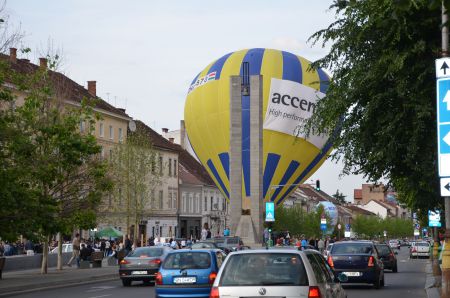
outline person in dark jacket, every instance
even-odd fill
[[[92,247],[89,245],[86,246],[83,242],[81,245],[80,255],[80,259],[85,261],[89,261],[91,260],[91,256],[93,251]]]

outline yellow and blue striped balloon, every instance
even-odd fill
[[[241,75],[243,62],[249,62],[250,75],[263,75],[263,120],[267,110],[270,87],[272,78],[291,81],[305,85],[325,94],[329,83],[329,77],[322,69],[310,70],[310,61],[288,52],[270,49],[257,48],[238,51],[228,54],[211,63],[195,77],[189,89],[185,105],[185,119],[186,131],[190,142],[196,154],[225,197],[229,199],[230,108],[230,76]],[[265,201],[272,201],[279,204],[301,183],[313,174],[322,164],[331,149],[331,142],[327,141],[321,149],[317,147],[305,139],[279,132],[263,129],[263,192]],[[250,123],[250,105],[248,96],[242,96],[242,172],[243,198],[250,196]],[[285,185],[284,187],[272,188],[273,185]]]

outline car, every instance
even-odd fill
[[[327,258],[332,247],[334,243],[330,243],[323,252],[324,257]]]
[[[231,237],[230,237],[226,236],[228,237],[218,237],[216,241],[217,241],[219,247],[225,250],[225,249],[231,251],[239,250],[241,246],[245,245],[244,244],[241,238],[237,236]]]
[[[374,288],[378,289],[384,286],[384,267],[374,243],[369,241],[348,241],[344,242],[338,242],[334,244],[327,259],[328,263],[333,269],[336,274],[343,273],[348,277],[348,283],[364,283],[373,284]]]
[[[417,257],[425,257],[429,258],[431,249],[430,244],[426,241],[417,241],[419,242],[414,242],[411,244],[410,251],[410,258]]]
[[[62,246],[62,253],[73,252],[73,247],[72,243],[63,243]],[[50,253],[56,253],[58,252],[58,248],[57,246],[52,249],[51,249]],[[94,247],[94,251],[98,252],[101,249],[95,248]],[[82,242],[81,244],[83,244]]]
[[[132,281],[142,281],[145,283],[149,283],[153,282],[161,264],[169,252],[174,250],[168,247],[163,247],[147,246],[145,247],[139,247],[132,251],[119,262],[119,275],[122,281],[123,286],[127,287],[132,285]]]
[[[219,269],[226,257],[222,250],[216,249],[182,249],[176,250],[169,253],[162,264],[156,277],[156,297],[162,298],[165,297],[209,297],[210,290],[219,270]]]
[[[401,247],[400,242],[397,240],[389,240],[388,245],[389,243],[389,246],[393,249],[400,249]]]
[[[229,254],[218,274],[210,293],[210,298],[239,297],[330,297],[345,298],[346,294],[322,255],[318,251],[308,250],[301,250],[282,248],[274,249],[258,249],[233,252]]]
[[[220,247],[219,244],[213,241],[198,241],[200,242],[193,243],[191,247],[193,249],[205,249],[210,248],[221,249],[223,250],[225,254],[227,254],[231,251],[225,247]]]
[[[381,259],[384,265],[384,269],[388,269],[393,271],[392,272],[396,273],[398,272],[397,259],[395,255],[399,253],[395,252],[394,252],[390,246],[386,244],[375,244],[376,248]]]

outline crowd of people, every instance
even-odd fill
[[[264,243],[270,246],[294,246],[298,247],[302,249],[312,248],[317,250],[323,252],[329,243],[333,243],[337,241],[335,237],[332,238],[328,236],[326,237],[311,237],[308,239],[305,235],[301,235],[297,237],[291,237],[289,231],[282,232],[274,234],[275,233],[270,233],[268,227],[264,231]]]
[[[28,255],[32,255],[36,253],[42,253],[42,246],[43,245],[34,243],[30,240],[26,240],[20,241],[19,240],[15,242],[1,241],[0,242],[0,256],[9,256],[26,254]]]

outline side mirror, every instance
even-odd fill
[[[338,281],[341,282],[347,282],[348,280],[348,276],[346,274],[342,273],[340,273],[337,277]]]

